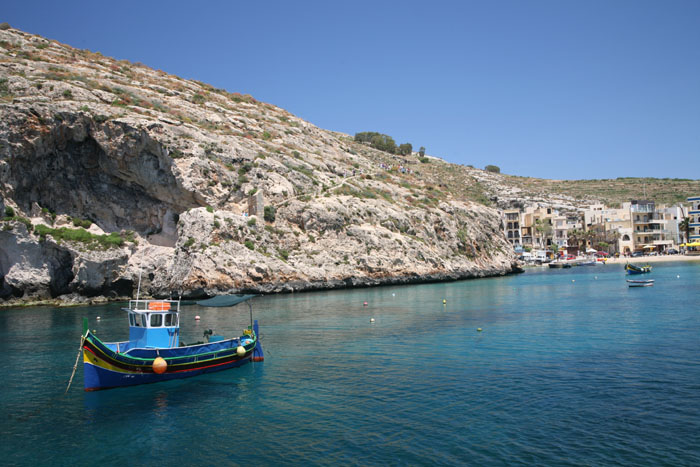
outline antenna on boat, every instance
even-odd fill
[[[142,272],[140,269],[139,276],[139,280],[137,288],[137,295],[136,299],[137,301],[139,300],[140,292],[141,278]]]

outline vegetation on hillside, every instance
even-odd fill
[[[399,154],[404,156],[412,154],[412,145],[409,143],[404,143],[398,146],[396,144],[393,138],[390,136],[376,132],[360,132],[355,134],[354,141],[362,143],[367,143],[372,147],[379,150],[393,154]]]

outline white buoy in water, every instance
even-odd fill
[[[199,315],[196,315],[195,318],[196,321],[199,321],[201,319]]]
[[[576,281],[572,279],[572,283]]]
[[[677,275],[677,278],[680,278],[680,275]]]
[[[244,347],[239,345],[236,350],[237,355],[240,357],[244,356],[246,352],[245,348]]]
[[[375,320],[374,318],[370,318],[370,322],[372,323],[376,321]]]
[[[482,332],[482,328],[477,328],[477,332]]]
[[[597,280],[597,276],[595,276],[596,281]]]
[[[395,296],[395,293],[392,293],[392,296]]]
[[[97,320],[99,321],[101,318],[100,316],[97,316],[96,319]]]

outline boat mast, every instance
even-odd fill
[[[136,299],[138,302],[139,298],[140,292],[141,279],[142,271],[140,271],[139,274],[139,279],[137,289],[137,295]]]

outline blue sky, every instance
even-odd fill
[[[540,0],[432,2],[330,1],[113,2],[25,1],[5,1],[0,19],[19,29],[120,59],[135,61],[184,77],[195,79],[277,105],[323,128],[342,132],[377,131],[455,163],[480,167],[493,163],[507,174],[563,179],[639,176],[700,178],[700,1],[595,1]]]

